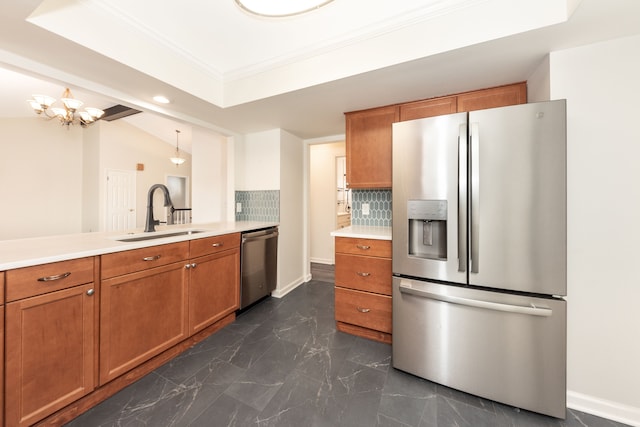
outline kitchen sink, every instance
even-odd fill
[[[122,242],[133,242],[151,240],[170,237],[189,235],[203,232],[206,230],[185,230],[181,231],[157,234],[159,233],[146,233],[133,235],[130,237],[120,237],[113,239]]]

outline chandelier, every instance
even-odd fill
[[[180,157],[179,147],[178,142],[178,138],[180,131],[176,129],[176,147],[175,156],[170,158],[170,161],[176,165],[176,167],[185,162],[185,158]]]
[[[84,111],[77,111],[83,104],[83,102],[74,98],[73,97],[69,88],[66,88],[62,95],[61,101],[64,107],[51,107],[56,100],[50,96],[44,95],[32,95],[33,99],[27,101],[38,115],[42,114],[49,119],[58,118],[62,125],[71,126],[69,125],[78,124],[83,127],[86,127],[103,116],[104,111],[97,108],[86,107]]]

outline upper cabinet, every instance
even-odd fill
[[[348,188],[391,188],[391,151],[392,123],[399,121],[399,109],[397,105],[350,113],[346,113],[346,150],[347,168],[346,173]]]
[[[463,112],[518,104],[527,103],[527,93],[526,82],[519,83],[436,98],[395,105],[345,113],[346,130],[347,188],[358,189],[391,188],[392,176],[391,163],[392,123],[459,112]]]
[[[400,105],[400,121],[405,121],[453,113],[457,112],[457,96],[449,96],[447,97],[443,97],[418,101],[408,103]]]
[[[462,112],[478,110],[506,106],[527,103],[527,93],[526,82],[516,84],[496,87],[487,89],[464,93],[457,96],[457,111]]]

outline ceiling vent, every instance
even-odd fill
[[[104,114],[100,120],[112,121],[132,115],[136,114],[142,111],[121,105],[116,105],[109,108],[104,109]]]

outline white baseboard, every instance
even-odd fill
[[[314,258],[310,258],[310,263],[314,263],[323,264],[332,265],[335,263],[333,259]]]
[[[279,287],[271,293],[271,296],[278,298],[280,298],[284,296],[296,288],[310,279],[305,281],[303,277],[299,277],[293,281],[288,284],[284,286]]]
[[[630,425],[636,427],[640,427],[640,408],[629,406],[614,402],[575,392],[567,391],[567,406],[572,409],[591,414],[600,417]]]

